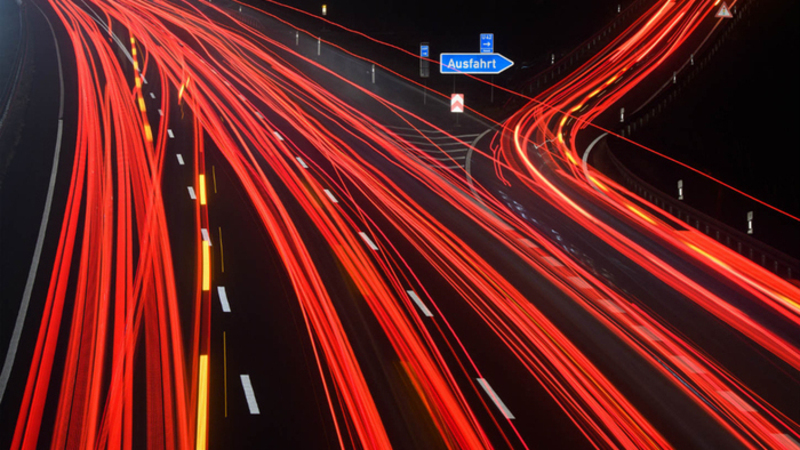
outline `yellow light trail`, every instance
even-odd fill
[[[202,283],[202,291],[210,291],[210,250],[209,243],[205,239],[202,243],[202,260],[203,264]]]
[[[207,418],[208,396],[208,355],[201,354],[199,362],[198,401],[197,419],[196,450],[206,450],[207,446]]]
[[[200,173],[199,178],[199,192],[200,204],[202,205],[206,205],[206,186],[205,175]]]

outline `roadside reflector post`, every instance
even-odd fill
[[[318,36],[317,54],[319,57],[321,53],[321,40]]]
[[[375,73],[376,75],[375,68],[375,64],[372,64],[371,70],[371,74],[372,84],[375,84]]]
[[[693,67],[694,63],[694,56],[692,53],[690,56],[690,63]]]
[[[683,192],[683,180],[681,179],[677,181],[678,193],[678,200],[682,200],[684,199]]]
[[[322,15],[323,17],[327,16],[327,6],[326,4],[322,4]]]
[[[747,214],[747,219],[748,225],[747,234],[752,235],[753,233],[753,223],[752,225],[753,217],[753,211],[749,211]]]
[[[677,71],[673,72],[673,84],[676,84],[677,82],[677,72],[675,72]]]
[[[617,11],[617,13],[620,13],[621,11],[621,4],[618,4]]]
[[[623,123],[624,123],[624,116],[625,110],[623,106],[620,111],[620,122]]]
[[[295,36],[296,42],[296,46],[300,45],[299,44],[299,31],[296,31]]]
[[[555,60],[555,57],[554,52],[551,56],[551,65],[553,65]]]

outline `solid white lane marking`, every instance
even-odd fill
[[[738,409],[743,412],[755,412],[754,408],[742,399],[735,393],[731,391],[718,391],[718,394],[730,403],[734,405]]]
[[[219,285],[217,288],[219,300],[221,304],[222,311],[226,313],[230,313],[231,312],[229,303],[225,287]]]
[[[273,131],[274,136],[280,141],[283,141],[284,139],[281,134],[277,131]]]
[[[560,261],[553,257],[549,256],[544,256],[543,258],[546,262],[552,266],[557,267],[562,267],[563,265]]]
[[[160,109],[158,109],[159,116],[163,116],[163,111]]]
[[[185,165],[184,160],[181,154],[176,154],[177,159],[180,165]]]
[[[780,442],[783,447],[789,449],[795,449],[800,450],[800,444],[790,435],[783,433],[773,433],[773,437]]]
[[[684,355],[676,355],[675,358],[688,372],[697,374],[701,374],[706,372],[702,367]]]
[[[187,187],[189,195],[192,200],[196,200],[196,196],[194,188],[191,186],[189,186]]]
[[[298,156],[296,159],[301,166],[302,168],[307,169],[309,168],[302,158]]]
[[[626,312],[615,303],[609,300],[600,300],[599,303],[605,307],[608,310],[613,313],[619,314],[624,313]]]
[[[649,328],[645,326],[635,326],[636,329],[649,340],[654,341],[661,341],[661,338],[657,335]]]
[[[338,201],[334,196],[328,189],[324,189],[324,191],[330,200],[334,203],[338,203]]]
[[[201,234],[204,241],[208,242],[209,247],[210,246],[214,246],[213,245],[210,238],[208,230],[205,228],[201,228]]]
[[[507,419],[514,419],[514,416],[498,396],[486,380],[482,378],[477,378],[478,382],[490,397],[498,408]]]
[[[366,233],[362,232],[358,232],[361,237],[370,248],[375,251],[378,251],[379,249]]]
[[[170,129],[167,130],[169,138],[174,138],[174,135],[172,130]]]
[[[154,93],[151,92],[150,95],[151,98],[154,99],[157,97],[155,96]]]
[[[587,289],[591,287],[585,280],[579,277],[575,276],[570,276],[572,277],[568,277],[571,283],[576,287],[582,289]]]
[[[245,374],[241,374],[240,378],[243,389],[247,402],[249,411],[251,415],[259,415],[260,413],[251,382],[249,375]]]
[[[419,308],[426,317],[433,317],[432,313],[413,290],[407,290],[406,292],[412,300]]]

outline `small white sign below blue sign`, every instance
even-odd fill
[[[480,36],[480,53],[494,53],[494,37],[493,33],[481,33]]]

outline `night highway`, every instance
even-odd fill
[[[639,0],[624,2],[543,1],[455,13],[448,26],[433,25],[457,4],[352,5],[226,0],[5,0],[0,12],[0,338],[0,449],[231,449],[591,449],[800,449],[800,209],[789,135],[797,117],[797,85],[785,89],[785,96],[761,95],[759,105],[730,103],[717,122],[693,97],[731,68],[738,48],[771,23],[776,37],[794,33],[798,7],[778,0]],[[720,120],[769,109],[737,137],[717,138]],[[775,51],[765,64],[797,64],[797,41]],[[736,152],[757,142],[766,164]],[[718,161],[686,150],[711,143]],[[737,179],[741,159],[755,175]],[[743,69],[739,86],[755,75]]]

